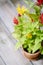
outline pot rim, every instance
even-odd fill
[[[40,51],[39,51],[35,53],[31,53],[33,54],[26,52],[24,49],[23,52],[25,52],[27,54],[32,55],[36,55],[40,53]]]
[[[26,52],[23,48],[22,46],[23,53],[24,52],[27,54],[33,55],[40,54],[40,51],[36,52],[37,53],[32,53]]]

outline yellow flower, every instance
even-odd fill
[[[27,9],[23,6],[21,8],[19,4],[17,8],[18,13],[22,15],[23,14],[25,13]]]
[[[26,12],[27,9],[23,6],[22,7],[22,13]]]
[[[27,33],[27,38],[31,39],[32,38],[32,34],[30,32],[28,35]]]

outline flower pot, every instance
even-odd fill
[[[33,54],[27,52],[23,50],[23,54],[27,59],[32,60],[37,60],[39,55],[40,55],[40,52],[39,51]]]

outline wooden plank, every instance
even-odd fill
[[[30,62],[26,60],[27,59],[22,56],[24,55],[22,55],[20,50],[16,51],[14,51],[14,45],[12,41],[10,41],[12,40],[8,38],[8,34],[5,33],[3,29],[2,31],[2,25],[0,25],[0,31],[1,29],[0,34],[0,42],[1,40],[0,45],[0,54],[4,60],[6,64],[7,65],[11,65],[15,64],[16,65],[21,65],[19,64],[24,65],[29,64],[30,65]],[[4,25],[3,28],[4,30]]]
[[[14,16],[17,16],[16,7],[18,6],[15,4],[20,3],[23,4],[23,2],[20,1],[16,1],[14,5],[9,1],[2,6],[0,7],[0,17],[2,19],[2,21],[0,21],[0,23],[3,21],[4,24],[2,25],[2,24],[0,24],[0,34],[1,35],[0,38],[2,41],[0,42],[0,54],[4,60],[6,64],[6,65],[31,65],[30,61],[28,60],[22,55],[22,50],[19,50],[15,52],[14,50],[14,47],[16,42],[15,42],[15,39],[14,42],[12,42],[12,37],[11,34],[13,32],[13,18],[14,18]],[[43,65],[43,60],[33,61],[33,63],[34,65],[38,65],[39,64],[39,65]],[[6,43],[6,44],[3,44],[3,43]],[[9,29],[9,31],[7,29]],[[6,28],[6,27],[8,27]],[[6,30],[6,32],[5,31]],[[9,32],[9,31],[11,31]],[[8,37],[8,36],[10,36]],[[6,42],[6,41],[8,41]],[[24,4],[25,5],[25,4]],[[4,25],[5,24],[5,25]],[[3,27],[3,28],[2,27]]]

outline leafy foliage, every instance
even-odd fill
[[[35,4],[30,3],[32,4],[31,7],[33,7],[35,9],[35,13],[28,12],[30,11],[27,9],[26,8],[25,12],[22,12],[24,13],[20,16],[18,16],[18,25],[15,25],[14,27],[14,31],[13,35],[18,41],[15,47],[17,49],[22,46],[23,48],[24,49],[28,52],[33,53],[37,52],[39,50],[42,55],[43,53],[43,45],[42,47],[41,43],[43,39],[43,30],[40,29],[41,26],[39,18],[40,13],[41,9],[40,7],[36,5],[34,7],[33,5]],[[21,10],[18,11],[21,12]],[[23,11],[24,11],[24,10],[23,9]]]

